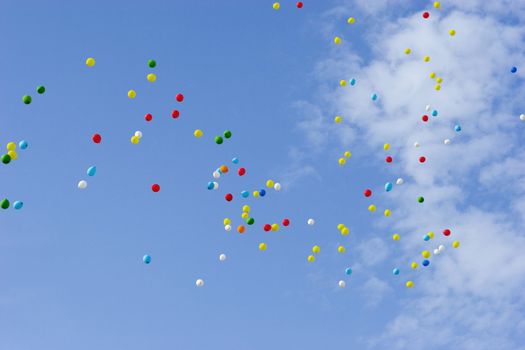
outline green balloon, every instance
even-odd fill
[[[156,67],[156,61],[154,60],[150,60],[152,59],[148,60],[148,65],[151,69],[152,68]]]
[[[246,220],[246,221],[248,225],[253,225],[255,221],[253,217],[252,219],[251,217]]]
[[[45,91],[45,87],[43,86],[38,86],[36,90],[38,92],[36,93],[43,94]]]
[[[0,205],[3,210],[4,209],[8,209],[10,205],[10,203],[8,199],[6,198],[4,199],[0,202]]]
[[[5,154],[1,156],[2,163],[7,164],[9,164],[11,160],[11,156],[9,154]]]
[[[26,104],[30,104],[32,100],[31,96],[27,95],[24,95],[22,98],[23,103]]]
[[[418,201],[419,203],[423,203],[424,201],[424,197],[418,197]]]
[[[227,139],[229,139],[232,135],[231,131],[227,130],[224,132],[224,137]]]
[[[222,144],[223,142],[223,138],[220,136],[216,136],[215,139],[215,143],[218,144]]]

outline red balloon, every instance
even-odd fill
[[[450,229],[445,229],[443,232],[443,233],[445,236],[449,236],[451,233]]]
[[[242,167],[240,169],[239,167],[238,174],[240,176],[242,176],[246,174],[246,169]]]
[[[429,118],[427,115],[423,115],[422,117],[422,121],[425,122],[427,122]]]
[[[154,192],[159,192],[160,190],[160,185],[156,184],[154,184],[151,186],[151,190]]]
[[[393,159],[391,156],[387,156],[385,160],[386,160],[387,163],[390,163],[394,160]]]
[[[298,1],[296,5],[297,7],[298,8],[302,8],[303,7],[303,3],[299,1],[299,3]]]
[[[176,99],[178,102],[182,102],[184,99],[184,98],[183,94],[180,93],[176,95]]]
[[[152,120],[152,115],[148,113],[148,114],[145,115],[145,120],[148,121],[148,122]]]
[[[283,218],[282,225],[286,227],[290,225],[290,220],[286,218],[284,220]]]
[[[233,197],[234,196],[230,193],[226,194],[225,197],[226,201],[232,201]]]
[[[271,229],[271,225],[269,224],[265,224],[263,227],[264,231],[269,232]]]
[[[366,197],[370,197],[372,195],[372,191],[370,189],[366,189],[364,192],[364,196]]]
[[[425,11],[422,15],[424,19],[428,19],[430,15],[429,12]]]
[[[97,144],[99,144],[100,143],[102,138],[100,134],[96,133],[92,136],[92,141]]]
[[[180,116],[180,112],[177,110],[173,110],[171,114],[173,116],[171,117],[175,119],[178,118]]]
[[[424,163],[426,160],[427,159],[423,156],[421,156],[420,158],[419,156],[419,161],[420,163]]]

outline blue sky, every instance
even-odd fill
[[[456,5],[443,1],[441,10],[432,9],[432,2],[308,1],[300,11],[290,2],[282,2],[280,11],[272,10],[272,2],[240,1],[59,2],[5,1],[0,5],[1,128],[0,144],[26,139],[30,146],[0,172],[1,196],[25,202],[22,210],[7,209],[0,214],[0,349],[142,349],[146,347],[197,349],[315,349],[332,347],[386,349],[519,349],[525,342],[524,304],[525,260],[517,253],[524,248],[525,153],[522,146],[525,91],[522,78],[525,5],[468,0]],[[222,220],[229,216],[237,227],[243,204],[250,204],[256,223],[243,235],[223,230]],[[443,255],[431,257],[431,267],[410,272],[409,262],[422,260],[420,253],[441,244],[448,246]],[[284,184],[281,192],[270,190],[265,198],[241,200],[240,191],[261,189],[269,178]],[[218,192],[205,189],[213,171],[223,163],[231,167],[230,173],[221,177]],[[292,226],[268,234],[262,230],[263,223],[279,222],[287,216]],[[426,125],[419,122],[427,104],[439,110],[439,117]],[[428,75],[431,70],[444,77],[443,90],[436,92]],[[218,147],[212,139],[228,128],[234,136]],[[401,177],[406,183],[385,194],[382,186]],[[248,174],[240,178],[230,160],[237,156]],[[322,248],[314,264],[305,261],[314,244]],[[354,154],[343,168],[336,161],[346,149]],[[338,80],[356,77],[357,86],[340,88]],[[132,145],[129,139],[137,129],[144,133],[140,144]],[[350,235],[342,238],[336,227],[340,222],[350,227]],[[438,233],[429,244],[420,238],[430,230]],[[100,145],[91,143],[91,134],[98,132],[104,137]],[[454,237],[446,240],[439,233],[451,227]],[[361,195],[365,187],[375,190],[371,200]],[[97,165],[97,175],[88,179],[86,169]],[[432,12],[430,21],[420,19],[423,8]],[[84,192],[76,188],[82,178],[90,184]],[[159,79],[151,85],[145,77],[153,71]],[[424,168],[415,160],[422,154],[429,158]],[[26,93],[34,97],[27,107],[20,100]],[[85,58],[94,56],[97,65],[87,68]],[[44,96],[35,94],[37,84],[47,87]],[[169,114],[176,107],[182,115],[175,121]],[[128,89],[137,90],[137,99],[127,99]],[[152,256],[151,265],[141,263],[144,253]],[[205,132],[200,140],[192,135],[197,127]],[[366,208],[373,202],[379,211],[371,215]],[[148,69],[147,59],[156,59],[158,67]],[[159,194],[149,190],[153,182],[161,185]],[[383,161],[388,153],[395,157],[392,166]],[[449,246],[454,238],[462,242],[458,250]],[[230,191],[236,198],[228,204],[223,197]],[[458,121],[464,129],[458,135],[452,129]],[[335,35],[343,37],[343,45],[332,44]],[[174,100],[180,91],[186,96],[182,104]],[[333,116],[343,115],[343,123],[334,125]],[[269,244],[266,252],[258,251],[260,241]],[[376,104],[369,99],[372,91],[380,95]],[[194,286],[197,278],[205,279],[204,288]],[[396,231],[403,237],[398,243],[390,238]],[[348,248],[345,254],[336,253],[340,243]],[[346,266],[355,270],[351,278],[344,275]],[[416,283],[412,290],[403,286],[408,279]],[[352,27],[345,22],[350,15],[357,19]],[[381,214],[385,208],[393,209],[391,218]],[[145,113],[153,114],[153,122],[144,122]],[[338,280],[346,280],[346,289],[337,288]],[[432,59],[427,66],[421,59],[427,53]],[[401,269],[400,277],[390,273],[395,266]],[[383,143],[391,143],[391,152],[384,152]],[[458,31],[453,39],[447,33],[452,27]],[[421,195],[426,199],[422,206],[414,200]],[[307,218],[314,218],[317,225],[307,226]],[[413,48],[410,56],[402,54],[406,47]],[[442,145],[445,138],[452,138],[451,146]],[[221,252],[229,257],[219,263]]]

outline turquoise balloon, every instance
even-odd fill
[[[398,268],[394,268],[392,272],[394,276],[395,275],[399,275],[400,274],[400,270]]]
[[[94,176],[96,173],[96,166],[92,166],[87,169],[87,175],[90,176]]]
[[[392,190],[393,186],[393,184],[389,182],[388,181],[385,185],[385,191],[389,192],[390,191]]]
[[[143,258],[143,262],[146,264],[150,264],[151,262],[151,256],[148,255],[144,255]]]
[[[27,149],[28,145],[28,142],[24,140],[23,140],[19,142],[19,148],[23,150]]]
[[[15,201],[13,204],[13,208],[17,210],[21,209],[23,206],[23,202],[21,201]]]

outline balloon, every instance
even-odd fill
[[[245,227],[243,225],[239,225],[237,228],[238,233],[242,234],[243,233],[245,232]]]
[[[426,241],[429,241],[430,240],[430,236],[428,234],[424,236],[423,235],[423,239]]]
[[[429,119],[427,115],[423,115],[422,117],[422,121],[425,122],[429,121],[427,120]]]
[[[148,60],[148,66],[151,68],[155,68],[156,66],[156,61],[152,59]]]
[[[345,274],[347,275],[351,275],[353,271],[352,270],[351,268],[346,268],[345,270]]]
[[[392,190],[393,186],[393,184],[389,182],[388,181],[385,185],[385,191],[389,192],[390,191]]]
[[[259,250],[261,251],[265,251],[267,248],[267,244],[265,243],[260,243],[259,246]]]
[[[430,262],[430,261],[426,259],[422,261],[422,265],[426,267],[429,266]]]
[[[296,7],[298,8],[302,8],[303,7],[303,3],[299,1],[299,2],[296,3]]]
[[[338,286],[341,288],[345,288],[346,286],[346,285],[345,281],[341,280],[338,282]]]
[[[348,24],[354,24],[355,22],[355,18],[353,17],[349,17],[347,21]]]
[[[422,16],[424,19],[428,19],[430,15],[429,12],[425,12],[427,11],[423,12]]]
[[[151,256],[148,255],[144,255],[143,258],[143,262],[146,264],[150,264],[151,262]]]
[[[344,253],[346,250],[347,249],[343,246],[339,246],[337,250],[338,250],[339,253]]]
[[[342,40],[341,38],[336,36],[334,39],[334,43],[337,45],[341,44]]]
[[[158,184],[154,184],[151,186],[151,190],[156,193],[157,192],[161,191],[160,190],[160,185]]]
[[[428,56],[424,56],[424,62],[429,62],[430,61],[430,57]]]
[[[424,163],[426,160],[427,159],[423,156],[421,156],[420,158],[419,156],[419,161],[420,163]]]
[[[232,163],[237,164],[239,163],[239,159],[237,158],[233,158],[232,161]]]
[[[370,204],[372,205],[369,205],[368,210],[371,212],[375,212],[376,210],[376,206],[374,204]]]
[[[243,212],[241,216],[242,218],[246,220],[247,218],[248,220],[249,214],[245,212],[244,212]]]
[[[395,275],[399,275],[400,274],[400,270],[398,268],[394,268],[392,272],[394,276]]]
[[[3,164],[9,164],[11,161],[11,156],[9,154],[6,154],[2,155],[1,159]]]
[[[264,197],[266,193],[267,192],[263,189],[262,188],[259,192],[259,195],[262,197]]]
[[[404,182],[405,181],[401,178],[399,178],[396,180],[396,184],[398,185],[402,185]]]
[[[228,130],[225,130],[223,134],[224,138],[228,139],[231,138],[232,134],[232,132]]]
[[[433,253],[434,251],[434,255],[439,255],[440,253],[439,249],[434,249]]]
[[[228,224],[226,225],[225,226],[225,231],[229,232],[230,230],[231,232],[232,226]]]
[[[436,73],[435,72],[431,72],[429,76],[430,76],[431,79],[434,79],[436,77]]]
[[[406,283],[406,287],[408,288],[412,288],[414,285],[413,281],[407,281]]]
[[[3,199],[0,203],[0,207],[3,209],[8,209],[10,205],[10,203],[8,199],[7,198]]]
[[[511,68],[511,73],[516,73],[517,71],[517,66],[516,68],[515,66]]]
[[[310,255],[307,257],[307,261],[310,262],[314,262],[315,260],[315,259],[314,255]]]
[[[436,79],[436,81],[439,85],[440,84],[443,82],[443,78],[439,77]]]
[[[444,142],[445,145],[450,145],[451,144],[451,140],[449,139],[445,139]]]
[[[365,197],[370,197],[372,194],[372,190],[368,189],[365,189],[364,194]]]
[[[340,166],[344,166],[346,163],[346,159],[344,158],[339,158],[338,162]]]
[[[17,151],[8,151],[8,153],[7,153],[11,158],[12,160],[16,160],[18,157],[17,153],[15,152]]]
[[[345,225],[341,223],[342,224],[338,224],[337,227],[338,230],[342,230],[345,226]]]
[[[275,223],[271,225],[271,230],[275,232],[279,230],[279,225]]]
[[[398,241],[400,239],[400,235],[396,233],[397,234],[393,234],[392,238],[394,241]]]
[[[260,197],[259,196],[259,191],[255,190],[257,191],[253,191],[253,196],[256,198]]]
[[[229,193],[225,195],[225,200],[228,201],[228,202],[233,200],[233,195],[230,193]]]
[[[344,80],[340,80],[339,84],[342,88],[343,87],[347,85],[347,82]]]
[[[87,63],[85,64],[89,67],[93,67],[94,66],[96,62],[95,63],[95,59],[90,57],[91,58],[87,58],[85,63]]]
[[[424,201],[424,197],[421,196],[417,198],[417,199],[419,203],[423,203]]]
[[[433,6],[436,8],[440,8],[440,2],[436,2],[438,1],[434,2]]]
[[[174,111],[173,109],[171,114],[173,119],[177,119],[180,115],[180,112],[179,111],[175,109]]]
[[[411,49],[410,48],[406,48],[404,51],[405,54],[409,55],[411,53]]]
[[[22,98],[23,103],[27,105],[31,103],[32,101],[32,100],[31,96],[27,95],[24,95]]]
[[[194,132],[194,136],[197,138],[199,138],[203,136],[203,134],[202,130],[198,129],[197,128]]]
[[[179,102],[182,102],[184,99],[184,95],[180,93],[179,92],[176,96],[176,100]]]
[[[438,249],[441,253],[442,252],[445,250],[445,246],[443,245],[439,245]]]
[[[134,90],[129,90],[127,94],[128,96],[128,98],[133,99],[136,97],[136,91]]]
[[[87,169],[87,175],[90,176],[94,176],[96,174],[96,170],[97,170],[96,166],[92,166]]]
[[[389,217],[391,215],[391,211],[390,209],[386,209],[384,212],[384,216]]]
[[[353,86],[357,85],[356,84],[356,79],[354,78],[353,77],[350,81],[350,85]]]
[[[427,112],[429,112],[431,108],[431,106],[430,105],[426,105],[425,110]]]
[[[100,134],[96,133],[92,136],[92,141],[97,144],[99,144],[101,142],[102,138]]]
[[[203,287],[204,285],[204,281],[201,279],[197,279],[195,283],[197,287]]]
[[[374,92],[371,96],[372,101],[376,101],[378,99],[378,95],[375,93]]]
[[[391,156],[387,156],[385,159],[386,162],[388,163],[392,163],[393,159]]]
[[[435,86],[435,90],[438,91],[441,89],[441,85],[437,84]]]
[[[85,180],[81,180],[81,182],[80,180],[77,186],[79,189],[83,189],[87,188],[87,184],[88,185],[86,181]]]
[[[250,218],[252,217],[248,218],[247,217],[246,223],[249,225],[253,225],[255,221],[254,218]]]
[[[220,254],[219,256],[219,260],[222,262],[224,262],[226,259],[226,255],[224,254]]]
[[[20,210],[23,206],[23,202],[21,201],[15,201],[13,204],[13,208],[16,210]]]
[[[223,138],[220,136],[216,136],[215,139],[215,143],[220,145],[221,144],[223,143]]]
[[[340,123],[342,121],[342,117],[340,116],[336,116],[334,119],[335,123]]]
[[[430,256],[430,252],[426,250],[422,252],[421,255],[425,258],[429,258]]]
[[[133,144],[137,144],[139,143],[139,139],[138,137],[134,135],[134,136],[131,137],[131,143]]]
[[[290,225],[290,220],[286,218],[284,220],[283,218],[282,225],[286,227]]]
[[[349,151],[345,151],[344,154],[345,159],[346,158],[350,158],[351,156],[351,152]]]
[[[273,188],[275,183],[274,182],[273,180],[267,180],[266,185],[267,188]]]
[[[315,255],[316,254],[320,253],[320,247],[316,245],[312,247],[312,251]]]
[[[44,94],[46,89],[44,88],[46,87],[39,85],[41,86],[37,86],[36,90],[38,94]]]
[[[413,262],[412,261],[411,266],[412,269],[416,269],[418,266],[419,265],[415,262]]]
[[[414,147],[419,148],[417,147],[421,147],[420,146],[419,142],[415,141],[417,142],[414,142]]]
[[[231,219],[229,218],[225,218],[223,221],[224,226],[225,225],[227,225],[231,224]]]
[[[307,224],[311,226],[313,226],[315,224],[315,220],[311,218],[307,220]]]
[[[269,232],[271,229],[272,228],[270,224],[266,224],[263,226],[263,230],[266,232]]]
[[[456,240],[456,242],[455,240],[452,244],[453,248],[458,248],[460,246],[460,242]]]
[[[147,80],[150,82],[155,82],[157,78],[155,74],[153,73],[151,73],[147,75]]]
[[[345,236],[349,234],[349,229],[346,227],[345,227],[341,229],[341,233],[344,237]]]
[[[149,122],[150,121],[151,121],[153,117],[152,116],[152,115],[148,113],[149,114],[146,114],[144,118],[145,118],[145,120]]]
[[[248,213],[249,213],[251,209],[250,206],[246,205],[245,204],[242,208],[242,211]]]
[[[383,147],[384,150],[389,150],[390,149],[390,145],[391,144],[385,143]]]
[[[249,196],[249,192],[244,190],[241,192],[241,195],[243,198],[247,198]]]
[[[460,132],[461,131],[461,127],[458,123],[457,125],[455,125],[454,129],[456,132]]]
[[[143,135],[141,131],[136,131],[134,135],[138,137],[140,139],[141,139]]]
[[[24,140],[23,140],[19,142],[19,148],[23,150],[27,149],[28,145],[28,142]]]
[[[280,8],[280,4],[279,2],[275,2],[273,5],[273,9],[276,10],[278,10]]]
[[[275,183],[274,186],[274,190],[276,191],[280,191],[282,187],[280,183]]]
[[[228,173],[229,169],[226,165],[221,165],[219,169],[221,173],[225,173],[224,174]]]

